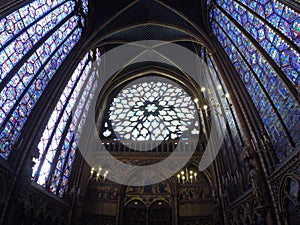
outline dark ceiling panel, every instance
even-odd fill
[[[94,0],[94,11],[93,16],[94,26],[91,30],[95,33],[92,36],[98,37],[93,40],[93,46],[101,46],[102,50],[107,51],[123,43],[146,40],[162,40],[166,41],[183,40],[191,40],[198,39],[206,35],[203,27],[202,8],[203,1],[163,0],[154,0],[122,1]],[[197,47],[199,45],[192,41],[177,41],[175,42],[194,51]],[[122,13],[118,14],[120,11],[124,11]],[[197,35],[197,37],[193,37],[192,35]]]
[[[191,41],[177,41],[172,43],[177,44],[186,48],[192,51],[193,52],[199,52],[196,50],[198,50],[202,47],[199,44]],[[108,44],[108,41],[104,46],[101,42],[98,46],[101,46],[101,50],[102,52],[106,52],[121,45],[122,44],[124,44],[124,42],[120,41],[119,42]]]
[[[172,40],[181,38],[181,39],[185,38],[189,38],[189,35],[179,31],[173,28],[159,26],[157,25],[142,25],[144,26],[139,26],[127,29],[119,32],[115,34],[108,37],[107,40],[119,40],[130,41],[149,40]]]
[[[204,0],[164,0],[160,2],[163,2],[179,11],[195,23],[200,27],[204,27],[203,19],[202,4],[201,2]]]
[[[156,22],[165,24],[169,24],[174,26],[181,27],[192,32],[196,32],[196,30],[185,20],[176,13],[167,7],[153,0],[141,0],[129,7],[121,14],[109,23],[106,27],[101,30],[101,34],[107,33],[113,30],[117,30],[121,27],[128,26],[131,24],[141,24],[149,22]],[[114,1],[115,8],[111,6],[107,2],[107,0],[103,1],[97,1],[95,8],[94,19],[94,29],[101,27],[108,18],[112,18],[118,11],[127,7],[128,5],[122,4],[118,1]],[[201,17],[201,12],[199,8],[199,17]],[[188,7],[183,7],[187,10],[188,10]],[[101,6],[103,2],[104,6]]]
[[[133,1],[131,0],[114,1],[108,0],[92,0],[92,5],[94,12],[93,16],[94,16],[93,20],[93,24],[94,26],[98,26],[103,24],[107,21],[114,15],[125,7],[130,3]]]

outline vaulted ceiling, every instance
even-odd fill
[[[162,1],[156,0],[116,1],[92,1],[92,5],[93,12],[90,13],[89,24],[90,31],[88,41],[93,47],[100,46],[104,52],[119,45],[130,42],[144,40],[162,40],[180,44],[194,51],[201,46],[205,46],[209,51],[213,49],[211,42],[208,35],[209,31],[206,27],[207,22],[207,14],[204,1],[192,1],[166,0]]]

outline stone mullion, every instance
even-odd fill
[[[257,154],[252,147],[252,136],[257,138],[260,137],[260,130],[261,130],[258,126],[259,123],[261,127],[262,122],[254,105],[249,95],[245,89],[242,89],[243,85],[241,79],[234,79],[230,76],[224,76],[224,74],[232,74],[232,70],[235,71],[235,76],[239,77],[237,73],[230,60],[225,56],[226,54],[223,49],[222,50],[218,44],[218,48],[220,52],[223,52],[223,54],[216,54],[212,56],[216,59],[215,61],[228,90],[230,94],[232,102],[235,107],[237,115],[240,119],[241,126],[246,140],[246,146],[251,148],[251,153],[257,156]],[[260,163],[265,164],[265,162],[261,158],[255,157],[255,165],[259,167],[257,169],[265,178],[267,175],[266,171],[262,169],[264,168],[259,168],[260,161],[263,161]],[[242,101],[240,99],[248,99],[248,102]],[[227,73],[223,70],[231,71],[230,73]],[[264,192],[268,192],[266,189]],[[232,97],[235,96],[236,98]]]

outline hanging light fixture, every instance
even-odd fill
[[[198,176],[197,172],[195,172],[191,169],[186,168],[185,170],[181,170],[177,175],[177,179],[178,183],[183,184],[188,183],[192,183],[197,181],[197,174]]]
[[[103,167],[99,166],[98,170],[93,167],[91,168],[89,180],[101,181],[105,181],[106,178],[109,172],[107,169],[103,174],[101,174],[102,168]],[[104,178],[102,179],[101,180],[101,175]]]

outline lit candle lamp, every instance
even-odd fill
[[[203,108],[205,111],[206,117],[208,117],[208,111],[207,113],[208,106],[206,105],[204,105]]]
[[[106,170],[104,174],[104,182],[107,176],[108,172],[108,171]]]
[[[101,176],[101,174],[102,169],[101,166],[99,166],[98,172]]]
[[[180,174],[177,174],[177,178],[179,183],[180,183]]]
[[[92,168],[90,173],[90,177],[92,177],[94,172],[94,168]]]

